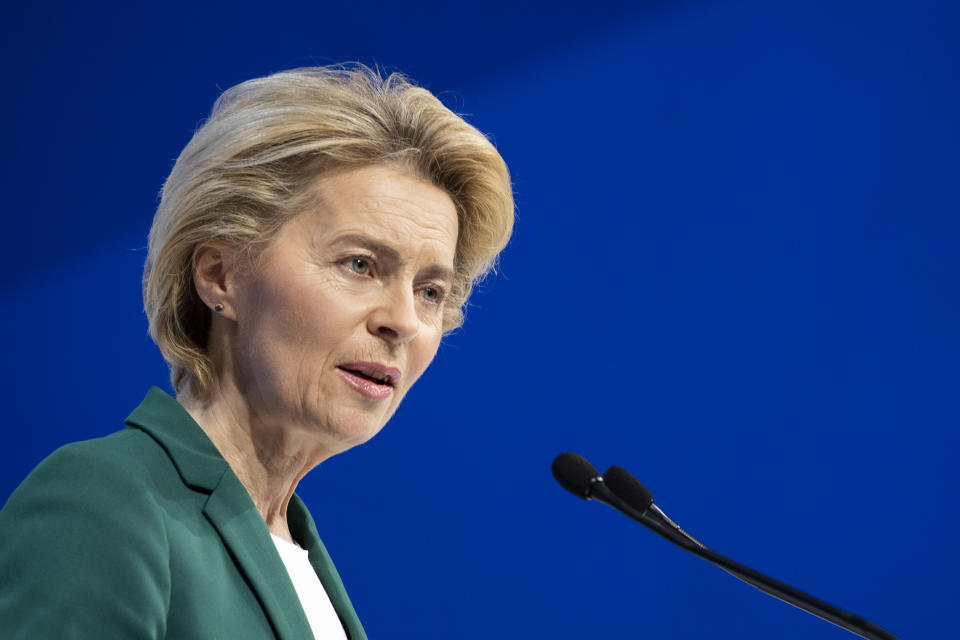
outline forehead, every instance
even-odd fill
[[[447,193],[432,183],[395,168],[383,166],[373,166],[341,171],[321,176],[312,187],[316,198],[314,206],[310,207],[316,214],[315,218],[318,240],[331,240],[346,234],[362,234],[372,236],[383,243],[409,245],[407,249],[422,246],[443,254],[452,262],[458,235],[458,218],[455,205]]]

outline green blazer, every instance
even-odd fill
[[[103,438],[70,444],[54,452],[25,479],[0,512],[0,636],[6,639],[31,638],[215,639],[232,640],[275,638],[287,640],[314,638],[295,591],[264,522],[245,489],[202,430],[174,398],[152,387],[141,405],[127,418],[125,429]],[[294,494],[287,512],[292,537],[305,549],[351,640],[366,640],[366,636],[334,566],[302,501]]]

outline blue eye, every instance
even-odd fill
[[[429,302],[433,303],[437,303],[441,301],[443,297],[443,293],[441,289],[434,287],[425,287],[422,291],[423,298]]]
[[[351,258],[348,263],[350,270],[359,275],[365,275],[369,273],[370,269],[370,262],[363,258],[355,257],[357,258]]]

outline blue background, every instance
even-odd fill
[[[358,60],[411,74],[494,139],[514,174],[518,221],[499,273],[474,296],[465,328],[447,339],[433,365],[384,431],[368,444],[322,464],[298,490],[311,507],[371,638],[844,638],[852,636],[745,586],[599,504],[580,502],[556,486],[548,468],[557,452],[578,450],[602,469],[616,463],[635,472],[675,520],[714,549],[866,617],[904,638],[945,637],[955,628],[958,515],[960,304],[958,293],[960,50],[957,3],[701,1],[618,3],[599,0],[575,8],[497,0],[488,3],[346,4],[267,3],[137,4],[19,3],[5,17],[2,181],[6,238],[2,259],[5,415],[0,433],[0,499],[4,500],[34,465],[60,444],[113,432],[151,384],[168,386],[166,367],[147,336],[138,283],[159,186],[220,90],[250,77],[308,64]]]

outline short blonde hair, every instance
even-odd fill
[[[445,312],[443,327],[447,332],[463,324],[463,308],[475,282],[486,274],[510,237],[513,221],[513,200],[509,173],[501,156],[485,136],[445,106],[433,95],[398,73],[383,77],[379,72],[359,64],[295,69],[247,81],[226,90],[215,103],[210,118],[198,129],[180,155],[164,185],[149,236],[148,254],[143,275],[144,304],[151,334],[171,368],[171,381],[178,392],[186,383],[197,396],[207,397],[215,380],[215,367],[206,349],[211,314],[194,287],[192,266],[196,245],[211,240],[226,242],[253,260],[267,248],[282,226],[302,209],[318,176],[332,170],[388,163],[398,165],[448,192],[456,207],[460,226],[455,255],[455,280]]]

